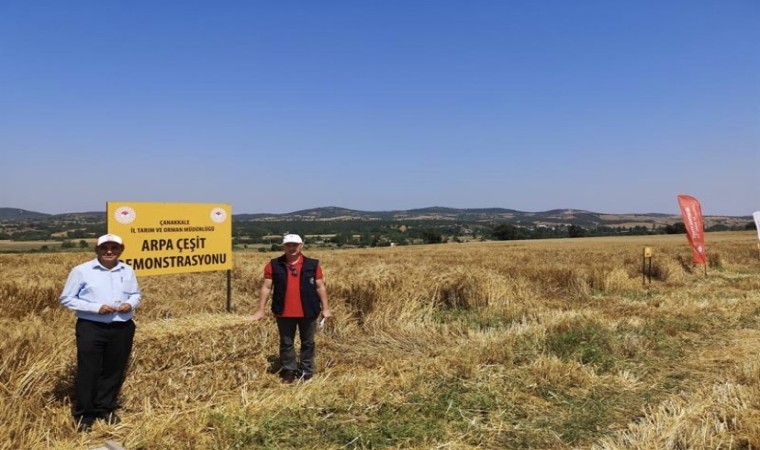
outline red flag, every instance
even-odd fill
[[[694,262],[698,264],[706,264],[707,260],[705,245],[703,219],[700,204],[696,198],[686,195],[678,195],[678,201],[682,216],[685,226],[689,243],[692,248]]]

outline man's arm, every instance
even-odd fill
[[[265,311],[267,300],[271,292],[273,283],[271,279],[265,278],[262,284],[259,295],[259,301],[258,306],[256,311],[251,318],[253,320],[259,320],[265,316],[266,311]]]
[[[320,301],[322,310],[321,313],[324,318],[329,318],[333,316],[329,308],[327,291],[326,286],[323,279],[316,279],[316,288]]]
[[[127,301],[120,306],[119,310],[121,312],[128,312],[135,309],[139,306],[142,297],[140,288],[134,271],[130,269],[128,272],[128,276],[123,288],[128,297]]]
[[[85,300],[79,297],[79,293],[86,285],[84,278],[78,270],[73,269],[69,275],[59,300],[62,305],[67,308],[76,311],[88,312],[102,314],[112,313],[114,310],[112,306]]]

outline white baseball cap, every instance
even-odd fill
[[[303,242],[302,238],[299,235],[295,234],[286,234],[283,238],[283,244],[292,243],[302,244]]]
[[[99,246],[103,244],[109,242],[113,242],[123,246],[123,242],[122,238],[116,235],[112,234],[105,234],[107,235],[100,236],[97,241],[97,246]]]

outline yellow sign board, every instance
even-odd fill
[[[232,213],[230,204],[164,203],[124,202],[107,202],[107,224],[108,232],[119,236],[124,240],[125,249],[121,256],[122,261],[129,265],[140,275],[159,275],[208,271],[232,270]]]
[[[643,256],[647,258],[651,258],[653,255],[653,251],[651,247],[644,247],[643,254]]]

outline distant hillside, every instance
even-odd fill
[[[106,215],[105,211],[91,211],[89,212],[67,213],[58,214],[51,216],[51,218],[63,220],[73,219],[78,218],[83,219],[100,220],[105,221]]]
[[[334,207],[321,207],[280,214],[244,214],[234,215],[235,220],[246,221],[324,221],[361,220],[412,221],[434,220],[439,221],[478,222],[507,222],[524,226],[541,226],[576,225],[591,228],[602,226],[616,227],[620,226],[631,227],[635,226],[656,227],[675,224],[682,221],[681,216],[655,213],[606,214],[574,209],[560,209],[541,212],[526,212],[501,208],[462,209],[439,207],[433,207],[408,210],[386,211],[363,211]],[[719,224],[731,227],[744,225],[752,220],[750,216],[704,216],[706,228]]]
[[[17,220],[38,219],[42,219],[50,216],[50,214],[46,214],[37,212],[30,211],[18,208],[4,207],[0,207],[0,220]]]
[[[575,225],[591,228],[602,226],[615,227],[631,227],[635,226],[654,227],[669,225],[682,221],[681,216],[653,213],[607,214],[574,209],[561,209],[539,212],[526,212],[501,208],[468,208],[462,209],[443,207],[434,207],[406,210],[382,211],[364,211],[331,206],[314,208],[279,214],[263,213],[233,215],[234,221],[377,221],[423,221],[427,220],[467,222],[506,222],[522,226],[540,226]],[[10,221],[39,220],[63,220],[84,219],[105,221],[105,212],[91,212],[69,213],[52,215],[15,208],[0,208],[0,220]],[[751,216],[705,216],[704,220],[706,227],[721,225],[732,227],[741,226],[752,221]]]

